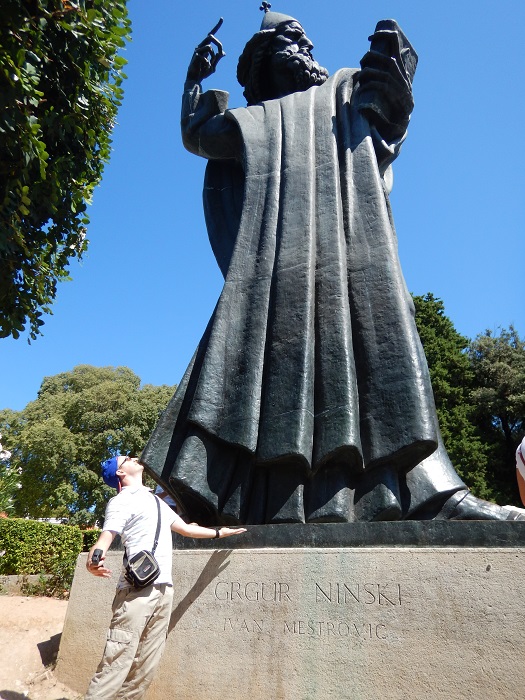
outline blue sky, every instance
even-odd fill
[[[81,264],[72,266],[72,282],[62,284],[41,338],[29,345],[23,340],[0,340],[0,407],[19,410],[36,397],[42,379],[81,364],[129,366],[148,384],[176,384],[181,378],[221,291],[222,280],[209,246],[202,213],[201,193],[205,161],[185,152],[179,137],[180,94],[193,48],[222,15],[225,21],[219,33],[227,54],[205,86],[229,90],[231,107],[245,104],[235,77],[237,59],[244,44],[260,26],[259,2],[249,0],[199,1],[183,6],[171,0],[129,0],[134,39],[126,49],[128,79],[113,141],[113,155],[90,208],[89,250]],[[408,138],[394,167],[394,189],[391,196],[403,269],[410,292],[440,296],[457,330],[469,337],[513,323],[523,338],[525,331],[523,288],[524,175],[521,139],[525,109],[523,59],[525,4],[522,0],[496,2],[460,0],[348,3],[326,0],[322,3],[276,0],[271,8],[299,18],[315,46],[314,57],[331,72],[343,66],[358,66],[378,19],[395,17],[420,55],[414,84],[415,106]]]

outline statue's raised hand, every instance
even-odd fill
[[[385,134],[389,133],[391,137],[400,137],[405,131],[414,105],[412,93],[412,82],[417,64],[417,55],[407,38],[394,20],[381,20],[377,25],[374,34],[369,38],[371,42],[370,48],[361,61],[361,70],[358,75],[359,83],[358,108]]]
[[[223,50],[222,43],[214,36],[224,22],[222,16],[214,28],[210,31],[202,42],[196,47],[188,68],[187,79],[199,82],[213,74],[219,61],[223,58],[225,54]]]

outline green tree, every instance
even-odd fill
[[[514,327],[507,329],[500,329],[496,335],[489,330],[477,336],[470,346],[469,351],[470,362],[474,377],[474,387],[472,391],[472,399],[476,407],[474,419],[489,450],[491,470],[491,474],[500,499],[510,503],[520,504],[515,475],[515,451],[525,432],[525,341],[520,338]]]
[[[416,309],[416,323],[428,362],[439,422],[445,446],[458,473],[476,496],[490,500],[496,495],[487,476],[488,461],[486,449],[474,421],[474,407],[471,394],[474,377],[467,352],[469,340],[457,332],[451,320],[446,316],[443,302],[430,294],[413,297]]]
[[[160,415],[175,390],[174,386],[141,385],[140,378],[127,367],[95,367],[81,364],[71,371],[44,378],[37,399],[18,412],[8,410],[0,411],[0,428],[5,446],[12,454],[8,464],[18,472],[21,486],[15,494],[14,513],[20,517],[45,518],[66,518],[70,524],[89,525],[102,520],[107,499],[116,493],[106,486],[100,477],[100,463],[114,453],[140,454]]]
[[[125,0],[2,0],[0,29],[0,337],[18,337],[28,324],[30,338],[35,339],[43,324],[42,312],[50,313],[50,306],[56,295],[58,281],[68,278],[68,263],[86,250],[86,206],[110,156],[110,136],[123,92],[121,87],[125,59],[117,54],[131,34]]]
[[[10,467],[7,463],[11,455],[8,451],[4,449],[0,442],[0,514],[7,514],[13,511],[13,504],[15,495],[18,488],[18,474],[15,469]],[[0,433],[0,439],[2,437]]]

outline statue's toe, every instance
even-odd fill
[[[502,507],[502,509],[509,513],[506,520],[525,520],[525,509],[507,505]]]
[[[525,510],[511,506],[502,506],[477,498],[467,491],[460,491],[452,495],[443,506],[435,519],[458,520],[525,520]]]

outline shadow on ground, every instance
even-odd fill
[[[46,641],[38,643],[37,646],[44,668],[56,662],[61,638],[61,632],[52,636]]]
[[[0,690],[0,700],[32,700],[29,696],[25,694],[7,690]],[[68,698],[64,697],[56,700],[68,700]]]

